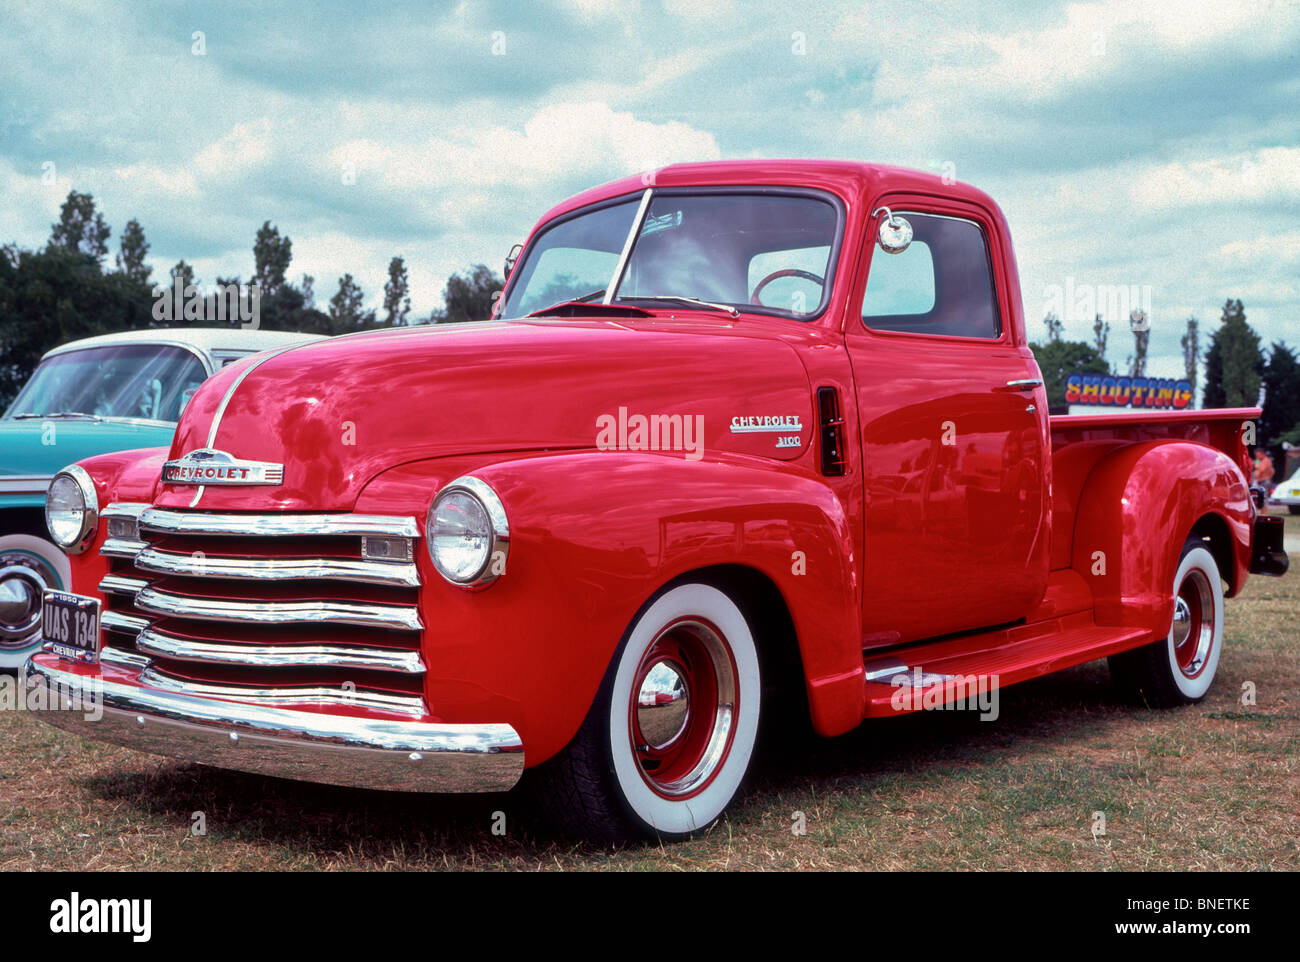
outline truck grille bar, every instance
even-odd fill
[[[141,514],[139,524],[141,531],[155,533],[248,537],[301,536],[388,536],[415,539],[421,534],[415,518],[362,515],[334,515],[330,514],[278,515],[203,514],[151,508]]]
[[[153,573],[257,581],[287,581],[308,579],[327,580],[407,587],[418,587],[421,581],[414,563],[394,563],[336,558],[301,558],[245,559],[220,556],[206,556],[197,559],[191,555],[144,547],[134,558],[137,570]]]
[[[396,630],[419,630],[422,626],[418,612],[414,607],[404,607],[329,601],[256,602],[188,597],[148,587],[135,596],[135,606],[146,613],[207,621],[241,624],[277,625],[330,623]]]
[[[110,610],[102,612],[101,621],[101,629],[105,631],[114,632],[131,635],[136,635],[147,628],[151,624],[148,619]]]
[[[419,716],[425,714],[423,697],[398,695],[341,687],[315,686],[293,687],[264,687],[202,683],[175,677],[151,665],[141,671],[140,681],[154,688],[196,696],[251,701],[263,704],[308,704],[368,708]]]
[[[140,652],[186,662],[263,667],[312,667],[374,669],[422,675],[424,667],[420,654],[412,650],[374,648],[356,645],[298,644],[254,645],[194,641],[173,636],[148,628],[140,632],[135,645]]]

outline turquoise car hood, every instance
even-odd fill
[[[122,450],[169,445],[175,429],[174,425],[142,423],[123,420],[34,419],[0,420],[0,493],[0,505],[11,507],[44,505],[44,485],[40,485],[40,491],[14,491],[15,485],[2,485],[4,478],[48,478],[67,465],[95,455]]]

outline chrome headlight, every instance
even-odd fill
[[[449,483],[435,498],[426,520],[426,543],[432,563],[442,576],[454,584],[469,588],[485,587],[504,573],[509,544],[509,531],[504,506],[490,486],[476,477],[464,476]]]
[[[68,554],[78,554],[85,550],[93,539],[98,520],[98,504],[93,482],[85,470],[73,464],[55,475],[47,492],[45,508],[47,527],[54,542]]]

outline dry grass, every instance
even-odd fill
[[[745,796],[709,835],[683,844],[603,848],[561,840],[527,821],[527,801],[515,795],[449,798],[412,797],[312,786],[186,765],[82,740],[15,712],[0,714],[0,869],[282,869],[299,870],[542,869],[869,869],[1293,870],[1300,866],[1300,666],[1295,624],[1300,608],[1299,571],[1284,579],[1253,578],[1244,596],[1229,603],[1226,646],[1216,686],[1203,704],[1177,711],[1149,711],[1116,702],[1103,664],[1095,663],[1004,691],[999,721],[984,724],[966,713],[936,713],[873,723],[842,739],[784,744],[762,758]],[[191,835],[192,813],[205,813],[208,835]],[[807,835],[792,834],[792,812],[806,813]],[[1258,704],[1240,704],[1242,684],[1256,685]],[[1105,813],[1106,836],[1092,837],[1093,812]],[[495,811],[506,812],[506,836],[490,832]]]

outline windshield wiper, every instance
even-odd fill
[[[97,415],[83,412],[68,412],[52,412],[43,414],[39,413],[22,413],[14,415],[12,419],[69,418],[82,418],[97,421],[104,421],[102,417]]]
[[[724,312],[729,314],[733,317],[738,317],[740,312],[732,305],[722,304],[685,296],[667,295],[646,296],[632,295],[619,300],[633,301],[642,300],[683,302]]]
[[[580,304],[587,303],[601,297],[606,293],[605,289],[601,289],[575,298],[567,299],[539,310],[529,313],[527,317],[545,316],[549,313],[569,304]]]

